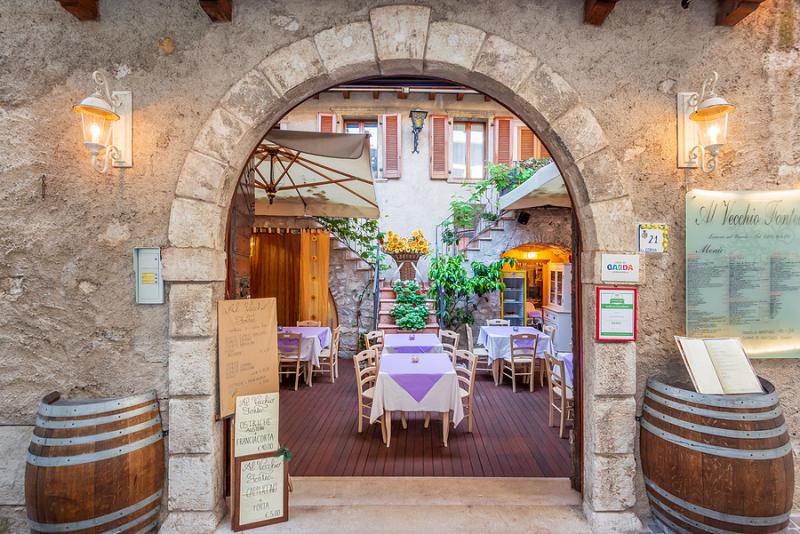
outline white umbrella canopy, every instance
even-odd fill
[[[255,191],[257,215],[289,216],[319,216],[365,218],[378,218],[379,212],[375,195],[369,149],[369,139],[367,134],[347,134],[281,130],[271,130],[255,151]]]
[[[572,203],[563,178],[555,163],[550,163],[537,171],[526,181],[507,193],[501,196],[499,200],[499,208],[505,210],[522,209],[545,206],[571,207]]]

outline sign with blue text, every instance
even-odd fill
[[[687,193],[686,204],[686,327],[688,336],[700,338],[740,337],[748,356],[755,358],[773,358],[800,357],[800,232],[800,190],[765,192],[716,192],[695,190]]]
[[[640,278],[640,259],[638,254],[602,254],[601,259],[602,265],[601,276],[601,280],[605,282],[638,282]]]

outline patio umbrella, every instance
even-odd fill
[[[320,216],[366,218],[377,218],[379,213],[374,190],[368,135],[279,130],[271,130],[255,151],[256,214],[282,216]]]

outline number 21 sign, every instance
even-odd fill
[[[638,234],[639,252],[646,253],[666,253],[667,249],[668,235],[668,228],[666,224],[638,224]]]

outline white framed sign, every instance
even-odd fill
[[[638,249],[640,253],[666,253],[668,241],[668,228],[666,224],[658,224],[640,223],[638,226]]]
[[[601,275],[601,280],[605,282],[639,282],[640,259],[638,254],[602,254],[601,259],[602,264]]]
[[[288,521],[288,472],[284,455],[279,450],[271,454],[242,457],[234,459],[234,473],[235,477],[232,494],[233,505],[232,518],[232,530],[236,532],[268,525]]]
[[[637,288],[625,287],[597,287],[596,292],[596,341],[612,341],[623,342],[636,340],[637,332]]]
[[[234,456],[239,457],[271,452],[279,449],[279,393],[266,393],[236,397],[236,404],[234,438]]]

